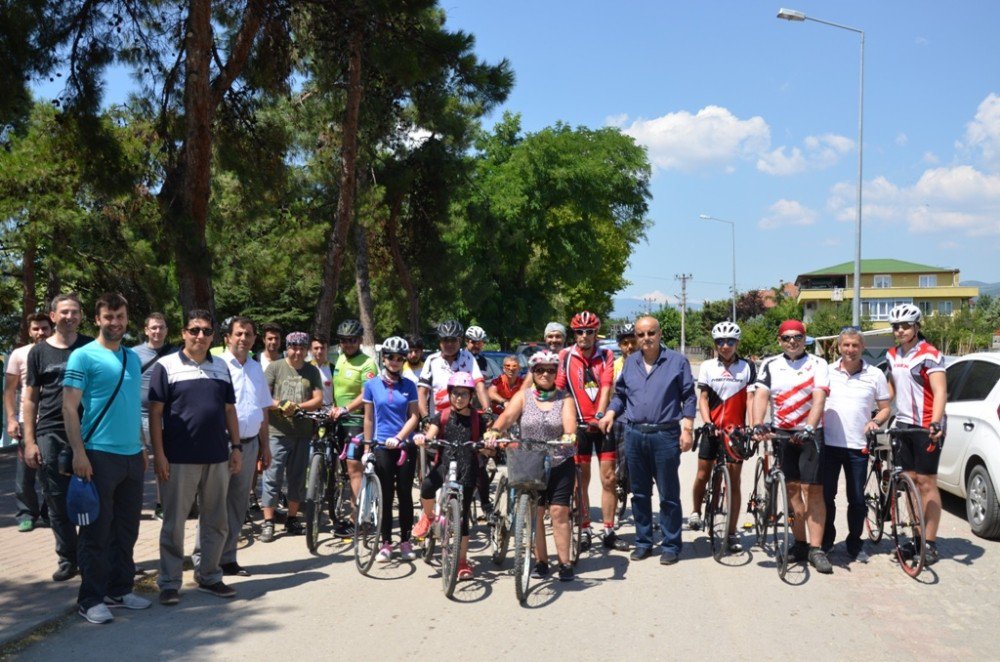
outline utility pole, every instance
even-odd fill
[[[686,282],[694,277],[690,274],[675,274],[675,279],[681,281],[681,327],[680,350],[683,355],[685,352],[685,333],[686,311]]]

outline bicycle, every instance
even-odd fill
[[[624,421],[615,421],[613,428],[613,436],[618,442],[616,446],[615,472],[616,480],[615,491],[618,507],[616,514],[615,528],[618,529],[624,521],[628,503],[628,497],[630,493],[630,481],[624,439]]]
[[[370,450],[363,455],[362,460],[363,470],[361,486],[359,492],[357,517],[355,526],[354,545],[356,566],[361,574],[368,575],[375,560],[379,547],[381,532],[381,518],[385,516],[383,509],[381,483],[375,469],[375,453]],[[363,443],[370,446],[370,441],[361,442],[356,439],[351,443]],[[405,449],[401,454],[401,461],[405,461]]]
[[[732,493],[732,480],[729,470],[730,465],[737,461],[735,457],[730,457],[727,447],[731,439],[749,437],[750,431],[730,425],[724,431],[707,424],[699,428],[692,451],[696,450],[699,443],[704,443],[707,436],[714,436],[720,440],[703,499],[705,518],[705,528],[708,534],[715,561],[721,560],[728,548],[728,539],[735,515],[731,509]],[[751,448],[750,444],[740,444]]]
[[[788,492],[775,437],[781,438],[784,443],[791,443],[794,434],[788,431],[764,428],[755,430],[755,433],[765,432],[771,435],[763,442],[765,446],[755,468],[754,488],[748,501],[747,511],[754,519],[756,546],[765,549],[769,531],[772,538],[777,572],[783,580],[787,572],[790,553],[790,526],[794,518],[789,508]]]
[[[310,553],[315,553],[318,546],[318,539],[322,524],[324,506],[325,504],[330,522],[336,524],[342,517],[349,516],[351,508],[350,486],[343,463],[343,458],[335,459],[336,445],[336,435],[329,430],[330,410],[319,409],[314,411],[297,411],[294,417],[310,419],[314,425],[314,433],[310,441],[310,457],[306,476],[306,497],[302,507],[306,523],[306,544]]]
[[[895,428],[883,431],[872,431],[867,436],[868,444],[866,450],[871,460],[864,488],[865,502],[867,507],[866,524],[870,540],[876,545],[882,538],[886,519],[891,522],[893,541],[897,560],[905,573],[911,577],[917,577],[924,567],[926,559],[926,544],[922,534],[924,514],[922,499],[914,481],[901,467],[898,460],[901,437],[907,436],[908,430]],[[889,445],[879,445],[878,434],[886,434],[889,438]],[[907,559],[902,549],[913,547],[913,556]]]
[[[497,485],[494,502],[494,509],[487,518],[488,535],[492,562],[496,565],[502,565],[508,550],[513,521],[513,490],[510,486],[507,475],[501,475]]]

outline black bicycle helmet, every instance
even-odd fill
[[[337,336],[342,337],[359,337],[363,335],[364,331],[360,321],[353,319],[348,319],[340,323],[336,331]]]
[[[457,320],[452,319],[441,322],[437,327],[436,331],[439,338],[462,338],[464,331],[463,325]]]

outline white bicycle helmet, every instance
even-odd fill
[[[741,329],[736,323],[728,321],[722,321],[714,326],[711,333],[713,340],[726,339],[732,338],[738,340],[741,338]]]
[[[559,361],[558,355],[550,351],[543,349],[533,354],[529,360],[529,369],[532,369],[537,366],[542,365],[558,365]]]
[[[409,351],[409,343],[404,339],[397,336],[393,336],[384,340],[379,351],[383,357],[388,354],[400,354],[405,356]]]
[[[465,339],[477,342],[487,340],[487,333],[479,326],[469,326],[465,333]]]
[[[891,324],[898,323],[920,323],[922,320],[922,313],[919,307],[912,304],[901,304],[892,308],[889,313],[889,321]]]

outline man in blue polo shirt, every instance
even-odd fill
[[[691,449],[693,445],[693,423],[696,412],[696,400],[694,382],[689,362],[678,352],[660,347],[661,333],[658,319],[647,316],[636,321],[635,332],[640,351],[628,356],[615,386],[615,392],[609,407],[599,426],[605,434],[609,433],[617,416],[624,416],[626,452],[633,496],[632,503],[636,532],[635,548],[630,556],[634,560],[642,560],[651,555],[653,542],[652,513],[652,485],[654,478],[660,495],[659,524],[663,535],[661,565],[675,564],[680,556],[682,519],[679,477],[680,453]]]
[[[228,531],[227,498],[230,476],[240,472],[242,455],[234,391],[228,368],[221,358],[211,356],[208,351],[214,334],[214,322],[209,311],[195,309],[189,312],[183,330],[184,347],[180,351],[161,358],[153,368],[149,391],[149,429],[154,452],[155,471],[160,482],[163,508],[163,524],[160,537],[160,561],[158,582],[161,605],[178,604],[183,571],[185,521],[195,499],[199,498],[199,539],[200,561],[195,578],[201,591],[225,598],[235,597],[235,590],[223,583],[220,562]]]
[[[63,381],[62,413],[68,440],[73,450],[73,471],[81,479],[94,482],[100,501],[99,516],[90,525],[80,527],[78,538],[78,563],[82,578],[78,596],[79,613],[91,623],[105,623],[114,619],[108,607],[143,609],[150,607],[150,601],[133,594],[135,569],[133,551],[138,534],[142,502],[145,459],[140,438],[140,363],[135,352],[120,345],[128,323],[127,302],[119,293],[107,293],[96,301],[96,324],[99,330],[96,340],[73,352],[68,360]],[[78,413],[81,403],[85,409],[82,424]]]

